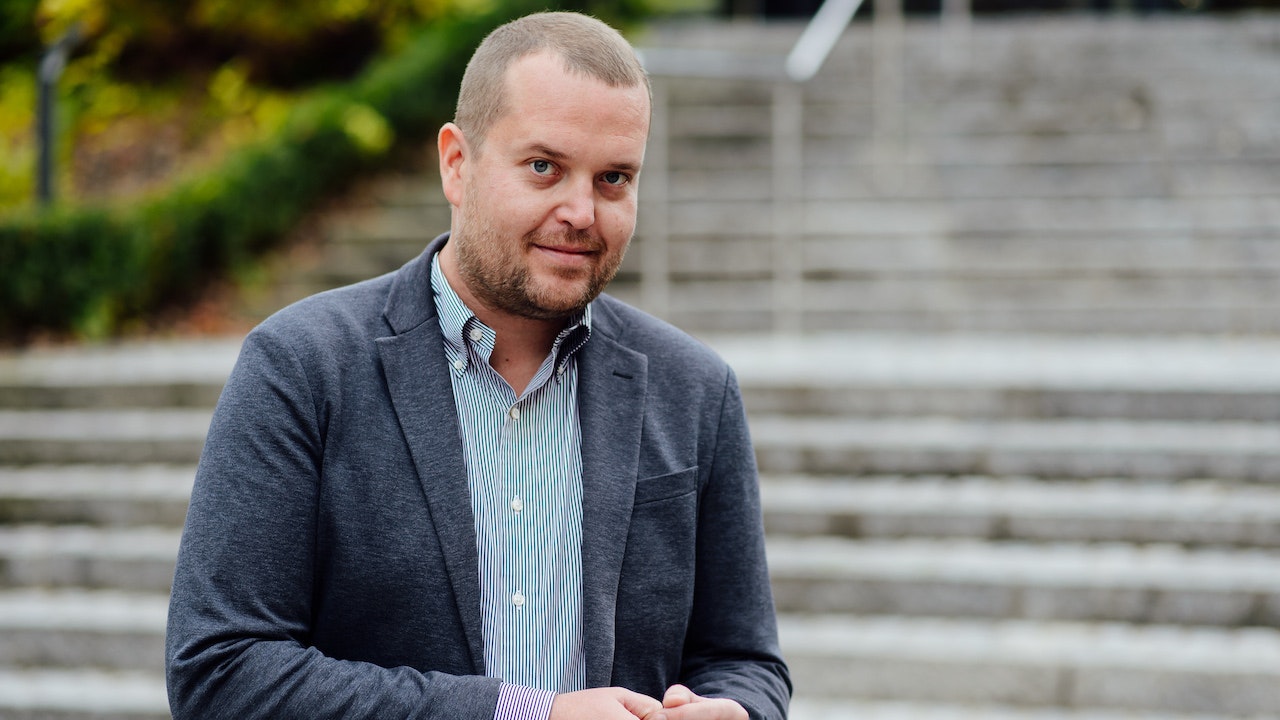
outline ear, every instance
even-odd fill
[[[470,149],[460,128],[451,122],[443,125],[438,134],[437,145],[443,191],[450,204],[455,207],[460,207],[463,197],[465,161],[470,157]]]

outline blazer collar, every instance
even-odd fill
[[[445,233],[436,237],[421,254],[396,271],[383,314],[396,335],[406,333],[431,320],[438,326],[437,314],[431,288],[430,268],[432,259],[447,242],[449,234]]]

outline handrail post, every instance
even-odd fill
[[[972,0],[942,0],[941,15],[941,23],[943,27],[945,60],[949,65],[968,64],[968,55],[971,45],[972,23]]]
[[[942,5],[941,12],[944,24],[954,27],[966,27],[971,25],[972,10],[971,5],[971,0],[942,0]]]
[[[780,334],[799,332],[802,328],[803,300],[803,209],[801,205],[804,196],[803,177],[803,87],[797,83],[784,80],[774,84],[772,110],[772,161],[773,167],[772,244],[774,331]]]
[[[901,146],[902,125],[904,121],[903,96],[904,21],[901,0],[878,0],[873,22],[874,68],[874,104],[873,148],[876,186],[881,193],[894,193],[900,189],[902,178],[900,162],[903,150]]]
[[[669,318],[670,304],[670,212],[669,208],[670,190],[669,153],[670,133],[669,129],[670,103],[667,83],[656,77],[651,80],[652,94],[651,127],[646,155],[645,180],[645,227],[641,246],[640,281],[642,303],[648,312],[665,319]]]

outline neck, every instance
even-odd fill
[[[508,383],[518,396],[522,394],[552,348],[556,337],[564,325],[564,321],[540,321],[525,319],[514,321],[510,317],[500,316],[489,319],[476,315],[495,331],[495,346],[489,363]]]
[[[441,267],[452,289],[482,323],[495,331],[495,345],[489,363],[514,390],[517,396],[521,395],[554,345],[556,337],[566,324],[566,318],[540,319],[524,317],[490,307],[473,294],[459,274],[450,252],[448,244],[440,252]]]

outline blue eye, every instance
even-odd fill
[[[550,174],[554,167],[551,162],[541,159],[531,161],[529,164],[532,170],[539,175],[545,175]]]

